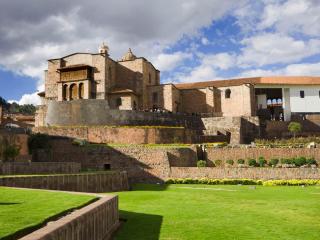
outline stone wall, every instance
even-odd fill
[[[190,167],[186,168],[180,167],[172,167],[170,174],[170,178],[201,178],[224,179],[260,179],[265,180],[280,179],[284,179],[288,180],[293,179],[320,179],[320,169],[304,168],[220,168],[216,167],[212,168],[209,167],[205,168]]]
[[[97,192],[105,192],[124,191],[129,189],[127,174],[126,172],[121,172],[113,171],[111,172],[100,173],[76,174],[46,175],[42,175],[34,176],[30,175],[22,176],[18,176],[0,177],[0,186],[15,187],[28,188],[41,189],[60,190],[65,191],[88,192],[96,193]]]
[[[314,157],[320,165],[320,149],[316,148],[259,148],[207,148],[207,158],[209,163],[217,160],[221,160],[224,164],[226,160],[231,159],[235,161],[239,159],[246,159],[251,158],[258,159],[261,155],[267,160],[274,158],[283,158],[302,157],[300,156],[309,157]]]
[[[84,139],[92,143],[126,144],[144,144],[167,143],[191,143],[197,140],[196,135],[194,130],[192,130],[181,128],[141,128],[137,127],[133,128],[127,127],[41,127],[39,128],[34,128],[32,132],[38,132],[46,134],[53,136],[59,136],[73,138]]]
[[[120,126],[124,125],[135,126],[182,126],[193,129],[197,129],[203,127],[199,117],[181,114],[159,113],[125,110],[110,109],[106,100],[87,99],[89,100],[77,100],[66,102],[61,102],[49,101],[47,111],[46,124],[50,126],[107,126]]]
[[[51,222],[46,226],[20,239],[23,240],[50,240],[54,239],[65,240],[77,239],[104,240],[112,239],[111,238],[112,233],[119,227],[118,196],[104,196],[99,200],[79,210],[75,211],[68,215],[54,222]]]
[[[19,154],[16,158],[15,160],[18,161],[25,161],[32,158],[29,156],[28,145],[28,135],[26,134],[20,133],[16,133],[13,131],[0,130],[0,160],[4,160],[3,152],[6,144],[15,145],[20,149]]]
[[[115,170],[127,171],[130,182],[150,182],[154,183],[161,182],[163,178],[167,178],[170,171],[170,166],[176,166],[187,167],[196,166],[197,156],[195,147],[187,148],[146,147],[139,146],[125,147],[109,147],[101,145],[80,147],[72,145],[70,140],[57,139],[51,141],[52,148],[50,154],[46,151],[38,151],[34,156],[34,161],[41,162],[65,162],[72,161],[81,163],[83,169],[92,169],[101,170],[108,168]]]
[[[80,163],[70,162],[49,162],[45,163],[37,162],[6,162],[4,163],[0,163],[0,174],[4,175],[23,174],[40,174],[73,173],[79,173],[81,170],[81,165]]]
[[[201,118],[204,126],[204,135],[226,135],[227,139],[231,144],[248,143],[256,138],[260,136],[260,125],[258,117],[249,117],[251,116],[245,117],[213,117]]]
[[[252,91],[253,86],[244,84],[245,85],[236,86],[222,87],[218,88],[221,92],[221,111],[223,112],[223,116],[251,116],[255,113],[254,112],[252,104],[252,100],[254,101],[254,99],[252,99]],[[225,93],[228,88],[231,91],[230,98],[226,98]]]
[[[277,138],[288,138],[292,137],[292,132],[291,134],[288,130],[288,125],[291,123],[288,121],[266,121],[265,131],[264,138],[272,139]],[[296,135],[299,136],[320,136],[320,125],[313,119],[310,119],[306,120],[297,120],[297,122],[300,122],[302,127],[302,131]]]

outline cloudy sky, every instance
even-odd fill
[[[57,0],[0,0],[0,95],[8,100],[14,100],[20,103],[37,103],[36,92],[43,89],[43,72],[46,68],[46,60],[63,56],[75,52],[96,52],[101,42],[106,42],[110,48],[110,54],[113,59],[118,59],[131,47],[136,56],[143,56],[150,60],[161,72],[161,82],[190,82],[239,77],[281,75],[320,75],[320,0],[194,0]]]

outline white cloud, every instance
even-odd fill
[[[226,53],[220,53],[216,54],[209,54],[204,56],[202,61],[202,65],[211,66],[212,68],[224,70],[228,69],[235,66],[236,60],[236,56],[232,54]]]
[[[318,63],[309,63],[293,64],[286,66],[283,72],[285,75],[302,76],[320,76],[320,62]]]
[[[166,54],[162,53],[157,56],[154,60],[153,62],[154,66],[160,70],[161,71],[170,71],[174,69],[183,63],[184,60],[189,59],[193,56],[191,55],[193,54],[180,52],[176,52],[172,54]]]
[[[21,98],[20,100],[10,100],[7,102],[11,103],[15,102],[19,104],[19,105],[30,104],[37,106],[38,105],[41,103],[40,98],[37,94],[39,93],[37,92],[30,94],[24,94]]]
[[[198,54],[200,58],[200,64],[190,70],[191,69],[187,69],[182,73],[176,74],[173,80],[175,82],[195,82],[211,80],[216,79],[223,79],[216,73],[220,70],[225,70],[233,67],[236,62],[236,56],[232,54],[224,53],[219,53],[217,54]]]
[[[90,49],[95,53],[99,44],[104,40],[108,43],[113,58],[120,58],[131,46],[138,56],[143,56],[151,59],[162,53],[164,48],[185,36],[197,35],[200,28],[211,25],[212,21],[220,18],[245,0],[233,0],[220,4],[220,0],[203,0],[199,5],[197,0],[180,1],[176,0],[153,1],[139,0],[134,1],[124,0],[110,0],[106,1],[94,0],[90,1],[82,0],[66,2],[62,0],[58,0],[53,3],[45,1],[30,0],[26,1],[0,1],[0,53],[2,57],[0,64],[7,69],[33,77],[40,74],[35,68],[41,68],[46,59],[58,57],[74,52],[81,52]],[[25,11],[17,11],[22,8]]]
[[[273,27],[279,32],[286,33],[293,33],[297,32],[313,36],[320,36],[320,14],[319,16],[320,8],[320,1],[316,0],[287,0],[289,1],[279,2],[280,1],[270,2],[266,1],[266,5],[265,7],[259,23],[258,24],[258,29],[264,29],[268,28]]]
[[[238,63],[243,66],[250,65],[256,65],[261,66],[270,64],[281,63],[289,63],[299,61],[306,57],[308,57],[319,53],[320,45],[320,40],[316,39],[312,39],[307,41],[297,40],[287,35],[276,33],[262,33],[262,34],[247,38],[241,41],[245,46],[242,50],[242,54],[238,58]]]
[[[201,39],[201,43],[204,45],[208,45],[210,42],[206,37],[202,37]]]
[[[212,79],[217,78],[217,76],[215,70],[211,67],[207,65],[200,65],[192,70],[190,73],[183,75],[178,76],[179,81],[184,82],[189,82],[206,81]]]
[[[277,76],[320,76],[320,62],[316,63],[309,63],[291,64],[286,66],[282,68],[272,70],[262,69],[253,69],[245,71],[244,71],[238,76],[236,77],[250,77]]]

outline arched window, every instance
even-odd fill
[[[66,83],[65,85],[63,85],[62,94],[62,98],[65,102],[67,99],[67,89],[68,85]]]
[[[230,89],[226,89],[225,92],[225,98],[230,98],[231,96],[231,90]]]
[[[270,99],[267,100],[267,105],[272,105],[272,100]]]
[[[118,97],[116,100],[116,106],[118,107],[122,105],[122,101],[121,97]]]
[[[277,104],[281,105],[282,103],[282,99],[280,98],[277,99]]]
[[[79,99],[83,99],[84,93],[84,85],[85,84],[81,83],[79,85]]]
[[[277,104],[277,99],[272,99],[272,104],[275,105]]]
[[[76,93],[78,93],[77,86],[76,84],[71,84],[70,87],[69,92],[70,100],[74,100],[77,99],[78,94]]]

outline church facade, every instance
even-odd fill
[[[141,111],[149,111],[153,109],[174,113],[197,114],[214,117],[229,116],[233,117],[240,116],[253,116],[260,115],[268,118],[289,120],[293,114],[315,114],[320,113],[320,77],[262,77],[200,82],[188,83],[170,84],[160,84],[160,71],[155,68],[152,63],[142,57],[136,57],[130,49],[118,62],[109,57],[107,46],[103,44],[99,49],[99,53],[76,53],[60,58],[48,60],[48,68],[45,72],[45,91],[39,94],[42,100],[42,104],[37,113],[36,126],[46,126],[46,110],[50,102],[71,102],[77,100],[96,99],[105,101],[105,105],[109,109]]]

